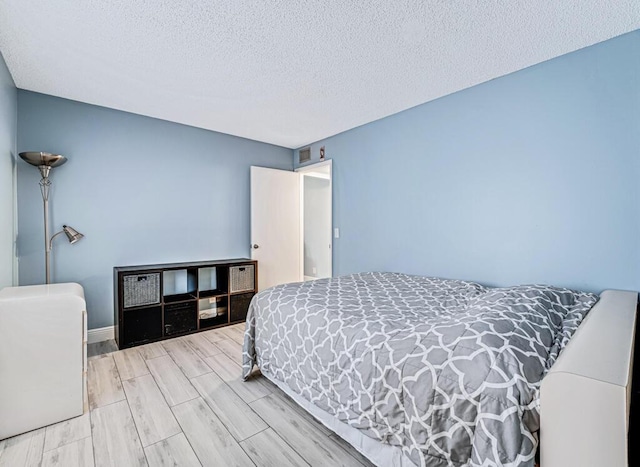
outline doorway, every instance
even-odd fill
[[[312,280],[332,277],[332,161],[329,160],[295,170],[300,174],[301,238],[301,268],[304,280]]]

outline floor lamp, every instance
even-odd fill
[[[49,176],[51,169],[63,165],[67,160],[64,156],[43,152],[22,152],[19,155],[24,161],[38,168],[42,177],[39,183],[43,200],[44,216],[45,257],[45,270],[46,284],[50,284],[50,255],[53,245],[53,239],[64,232],[71,244],[75,243],[83,237],[83,235],[71,227],[64,225],[62,230],[49,237],[49,194],[51,183]]]

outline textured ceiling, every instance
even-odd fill
[[[636,29],[640,28],[640,0],[486,0],[373,0],[361,1],[275,0],[271,1],[207,0],[0,0],[0,47],[17,87],[295,148],[468,87]]]

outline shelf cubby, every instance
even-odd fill
[[[198,268],[198,294],[199,298],[213,297],[226,295],[228,292],[228,267],[206,267]]]
[[[197,278],[198,270],[194,268],[183,269],[167,270],[163,272],[163,300],[165,303],[178,302],[197,298]]]
[[[230,296],[230,322],[237,322],[246,320],[246,316],[249,308],[250,303],[252,299],[255,294],[252,291],[251,293],[235,294]]]
[[[134,344],[147,342],[159,339],[163,336],[162,321],[162,306],[149,306],[151,307],[131,309],[126,310],[123,317],[123,338],[128,342]]]
[[[217,297],[211,297],[198,300],[198,307],[199,329],[204,329],[228,323],[229,321],[229,317],[228,296],[221,296]]]
[[[194,299],[193,301],[166,304],[164,307],[164,336],[171,336],[190,332],[197,329],[197,322],[196,303]]]

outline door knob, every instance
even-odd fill
[[[259,245],[257,244],[253,244],[253,249],[258,249],[259,247]]]

